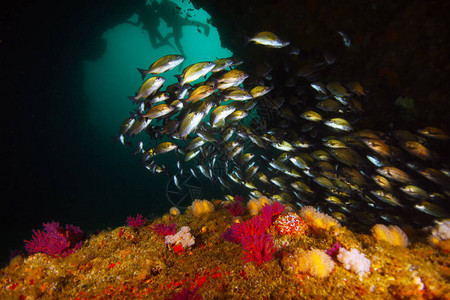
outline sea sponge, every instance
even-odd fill
[[[296,252],[293,256],[294,261],[292,261],[293,265],[293,271],[297,273],[306,273],[318,278],[323,278],[327,277],[331,273],[334,268],[335,264],[333,260],[330,256],[326,254],[324,250],[317,249],[313,249],[308,251],[300,251]]]
[[[408,247],[408,238],[405,232],[401,228],[397,226],[391,225],[389,227],[382,224],[376,224],[371,229],[373,237],[378,241],[385,241],[391,245],[395,246]]]
[[[259,213],[263,206],[267,204],[268,205],[272,204],[272,201],[268,198],[264,196],[262,196],[257,199],[250,199],[248,202],[247,207],[251,215],[256,215]]]
[[[199,217],[203,215],[208,214],[214,211],[214,204],[207,200],[199,200],[197,199],[193,201],[191,206],[190,207],[192,212],[195,217]]]
[[[314,207],[310,206],[304,206],[300,211],[300,215],[305,221],[315,232],[319,232],[328,231],[333,228],[337,228],[341,226],[338,221],[330,216],[326,214],[317,211]]]
[[[349,251],[342,247],[341,247],[337,256],[338,261],[342,263],[345,269],[350,270],[362,277],[365,273],[370,272],[371,262],[364,254],[359,252],[358,250],[353,248]]]
[[[183,226],[176,234],[172,235],[166,235],[165,238],[165,243],[167,244],[171,244],[180,245],[184,248],[191,246],[195,244],[195,238],[191,235],[190,231],[190,227],[186,226]]]

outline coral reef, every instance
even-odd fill
[[[337,243],[335,243],[331,248],[326,250],[325,252],[330,256],[336,258],[337,254],[338,255],[340,247],[341,247],[341,245]]]
[[[376,299],[409,298],[420,299],[449,299],[450,291],[449,254],[428,243],[428,233],[421,231],[408,231],[410,242],[409,247],[394,247],[387,243],[381,243],[371,235],[355,233],[335,221],[329,221],[334,226],[319,226],[313,222],[306,222],[310,228],[303,235],[281,234],[275,229],[275,223],[283,214],[284,207],[277,202],[263,207],[258,215],[253,216],[247,213],[237,218],[231,215],[220,201],[211,201],[217,204],[213,212],[198,218],[189,212],[176,216],[168,214],[154,220],[150,220],[143,226],[135,229],[127,226],[100,232],[89,237],[78,250],[64,257],[56,257],[43,253],[16,256],[7,267],[0,270],[0,299],[110,299],[131,299],[146,298],[157,299],[190,297],[194,299],[237,298],[259,299],[263,298],[284,299],[301,298]],[[195,237],[195,244],[176,252],[176,244],[166,244],[166,237],[178,234],[180,238],[188,233]],[[446,223],[441,227],[436,226],[431,236],[445,240],[447,234]],[[316,232],[312,227],[329,229]],[[328,220],[332,217],[312,213]],[[329,249],[330,255],[319,249]],[[176,234],[175,228],[182,228]],[[223,239],[228,234],[229,239]]]
[[[176,225],[177,224],[173,223],[169,225],[163,224],[157,224],[150,228],[153,230],[153,231],[159,235],[163,236],[172,235],[176,233]]]

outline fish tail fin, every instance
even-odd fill
[[[121,134],[118,136],[112,136],[111,139],[112,137],[115,143],[120,142],[121,144],[131,146],[131,142],[129,141],[125,141],[125,136]]]
[[[182,99],[178,99],[183,105],[183,107],[186,107],[187,103],[186,99],[180,98]]]
[[[250,42],[250,37],[246,35],[243,35],[244,41],[244,46],[248,45]]]
[[[137,98],[134,96],[128,96],[128,100],[129,98],[133,103],[134,104],[138,103],[137,102]]]
[[[147,70],[142,69],[138,68],[137,69],[141,75],[142,76],[142,80],[144,80],[144,79],[147,74]]]
[[[142,150],[137,149],[131,154],[135,155],[139,154],[143,152]],[[131,147],[132,146],[131,142],[126,142],[127,145]]]
[[[130,112],[130,116],[134,118],[142,119],[143,118],[143,114],[138,112],[132,111],[134,112]]]
[[[117,143],[119,141],[120,137],[121,136],[111,136],[111,137],[114,141],[114,143]]]
[[[179,83],[174,84],[177,89],[181,91],[183,87],[184,86],[180,83],[182,82],[177,82]]]
[[[213,142],[216,149],[222,149],[222,145],[223,141],[219,139],[220,140],[217,140]]]
[[[222,94],[217,97],[218,101],[219,102],[216,102],[220,104],[221,102],[229,100],[225,95]]]
[[[213,88],[217,89],[219,84],[218,79],[216,78],[211,78],[207,79],[212,81],[209,81],[209,85]]]

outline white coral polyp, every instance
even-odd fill
[[[449,220],[445,220],[444,222],[438,225],[434,228],[432,230],[432,236],[438,237],[437,238],[442,241],[450,239],[450,222]]]
[[[180,245],[184,248],[194,245],[195,241],[195,238],[191,235],[189,226],[183,226],[177,233],[173,235],[169,235],[165,236],[165,243],[168,244],[176,244]]]
[[[349,270],[357,274],[361,277],[366,273],[370,272],[371,262],[364,254],[359,252],[358,250],[353,248],[349,251],[342,247],[339,249],[339,253],[336,258],[343,264],[345,269]]]

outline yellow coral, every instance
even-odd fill
[[[293,269],[300,273],[307,273],[315,277],[320,278],[325,278],[331,273],[334,268],[335,264],[331,257],[324,252],[324,250],[314,249],[308,251],[303,251],[299,252],[296,256],[296,268]]]
[[[169,211],[170,215],[175,216],[181,215],[180,214],[180,210],[176,207],[171,207]]]
[[[267,204],[268,205],[272,204],[272,201],[266,197],[264,196],[262,196],[257,199],[250,199],[247,205],[249,211],[251,215],[256,215],[259,213],[263,206]]]
[[[372,236],[378,241],[384,241],[390,244],[392,244],[391,243],[393,239],[392,233],[387,226],[386,226],[382,224],[377,224],[373,226],[371,230],[372,232]]]
[[[393,238],[392,245],[396,246],[407,247],[408,245],[408,238],[406,234],[400,227],[392,225],[390,225],[389,228],[392,234]]]
[[[338,221],[330,216],[323,213],[319,212],[311,206],[306,206],[301,209],[300,215],[311,228],[316,232],[327,231],[334,227],[341,227]]]
[[[203,215],[208,214],[214,211],[214,206],[210,201],[206,200],[198,200],[198,199],[193,201],[191,207],[190,207],[192,212],[195,217],[198,217]]]
[[[408,247],[408,238],[405,232],[401,228],[397,226],[391,225],[389,227],[382,224],[377,224],[372,227],[372,236],[378,241],[382,241],[386,242],[391,245],[395,246]]]

